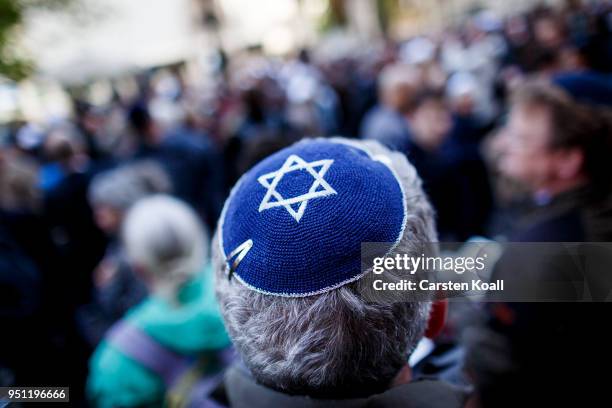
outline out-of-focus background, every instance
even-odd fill
[[[374,139],[408,154],[424,180],[438,215],[439,239],[462,242],[474,236],[504,237],[526,192],[518,186],[499,183],[487,149],[488,138],[505,123],[509,93],[527,77],[550,79],[562,74],[584,74],[610,87],[609,74],[612,69],[612,9],[609,1],[451,0],[0,0],[0,308],[0,384],[70,384],[73,402],[84,401],[89,357],[109,327],[148,295],[146,286],[129,270],[118,235],[125,212],[143,196],[169,192],[191,205],[211,234],[226,196],[239,176],[264,157],[304,137],[340,135],[351,138]]]
[[[148,76],[156,86],[171,92],[172,80],[179,80],[190,89],[197,89],[202,98],[214,97],[220,74],[254,77],[261,75],[281,76],[280,62],[298,61],[300,50],[308,50],[309,59],[327,77],[334,64],[359,64],[355,75],[373,75],[380,65],[397,57],[406,62],[422,62],[434,59],[439,60],[445,72],[466,71],[477,75],[493,60],[502,66],[510,62],[503,59],[522,41],[534,40],[564,43],[567,59],[575,58],[597,22],[584,19],[582,14],[568,15],[581,1],[499,1],[443,0],[431,1],[409,0],[268,0],[260,3],[238,0],[165,0],[143,1],[93,0],[7,1],[0,3],[3,18],[0,27],[2,90],[0,98],[0,117],[3,121],[22,120],[42,122],[70,117],[75,97],[96,106],[108,106],[116,97],[133,98],[139,77]],[[565,8],[563,19],[570,19],[572,33],[565,32],[552,21],[540,21],[536,30],[533,18],[552,6]],[[532,50],[531,62],[523,58],[516,63],[530,63],[533,70],[538,50]],[[406,39],[426,34],[427,40],[406,44]],[[572,35],[569,45],[556,35]],[[457,45],[465,41],[463,53]],[[534,48],[543,44],[530,43]]]

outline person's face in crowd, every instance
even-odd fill
[[[412,84],[406,83],[400,83],[395,86],[390,88],[383,91],[382,97],[382,101],[384,105],[391,109],[395,111],[402,111],[403,107],[407,101],[411,99],[414,93],[414,88]]]
[[[546,191],[552,194],[565,190],[565,185],[577,177],[580,172],[581,162],[580,154],[574,149],[554,149],[550,147],[553,129],[550,113],[545,107],[529,105],[522,106],[514,106],[511,111],[509,121],[507,125],[500,134],[497,147],[500,154],[499,168],[504,175],[525,185],[535,192],[540,191]]]
[[[119,230],[123,214],[123,212],[111,206],[103,205],[99,205],[94,208],[94,215],[95,221],[99,228],[103,231],[110,236],[114,236]]]
[[[454,112],[459,115],[464,116],[469,116],[473,114],[475,105],[474,98],[471,94],[465,93],[452,99],[452,107]]]
[[[83,114],[81,119],[81,123],[84,129],[91,134],[96,134],[100,132],[104,124],[105,116],[97,112],[91,112],[91,111]]]
[[[559,48],[563,42],[563,36],[559,24],[552,18],[541,18],[535,22],[534,27],[535,39],[541,46],[552,49]]]
[[[438,149],[445,140],[449,133],[452,125],[450,112],[443,100],[435,99],[429,99],[420,104],[409,118],[411,129],[413,130],[415,141],[423,148],[427,150],[434,151]]]

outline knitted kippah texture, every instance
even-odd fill
[[[405,200],[401,184],[393,170],[382,159],[355,145],[332,140],[316,139],[298,143],[267,158],[244,175],[234,188],[225,206],[220,223],[220,246],[234,277],[251,289],[270,295],[298,297],[319,294],[336,288],[356,280],[361,276],[361,242],[384,242],[396,244],[402,236],[406,210]]]

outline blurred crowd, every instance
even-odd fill
[[[92,369],[119,358],[99,348],[110,327],[127,314],[135,313],[156,331],[169,327],[191,333],[176,340],[179,350],[222,349],[230,344],[209,304],[177,317],[155,302],[154,295],[178,292],[179,271],[174,281],[161,283],[140,271],[136,245],[120,239],[127,215],[143,198],[162,194],[181,199],[203,226],[202,235],[212,235],[227,195],[240,176],[263,158],[303,138],[337,136],[374,140],[405,154],[418,171],[436,213],[439,240],[460,243],[476,236],[523,241],[609,241],[612,236],[612,205],[608,197],[612,174],[609,107],[612,103],[612,5],[608,2],[569,2],[562,8],[541,7],[502,19],[487,11],[478,12],[461,24],[438,33],[397,42],[390,40],[349,50],[304,50],[286,59],[270,58],[253,49],[234,59],[219,52],[219,64],[205,91],[189,85],[180,67],[142,72],[135,76],[136,89],[129,96],[116,89],[110,103],[100,106],[75,97],[72,118],[38,123],[17,122],[5,125],[0,153],[0,313],[3,330],[0,336],[0,385],[70,384],[72,401],[85,401],[90,359],[93,352]],[[534,136],[546,126],[556,136],[550,145]],[[153,235],[163,233],[132,214],[133,221]],[[529,208],[536,208],[536,215],[519,225],[517,216]],[[94,372],[87,387],[91,396],[102,379]],[[458,341],[459,333],[450,333],[450,341]],[[204,335],[198,323],[210,328]],[[524,83],[539,83],[525,90]],[[203,255],[201,269],[208,268]],[[585,209],[596,202],[596,210]]]

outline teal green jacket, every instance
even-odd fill
[[[161,344],[179,353],[194,354],[225,348],[230,345],[215,298],[212,271],[208,266],[205,271],[184,286],[178,296],[179,306],[173,305],[158,297],[151,296],[128,312],[125,318]],[[114,346],[102,341],[95,351],[90,361],[90,370],[87,386],[88,397],[94,406],[103,407],[162,406],[166,390],[160,378],[117,350]]]

